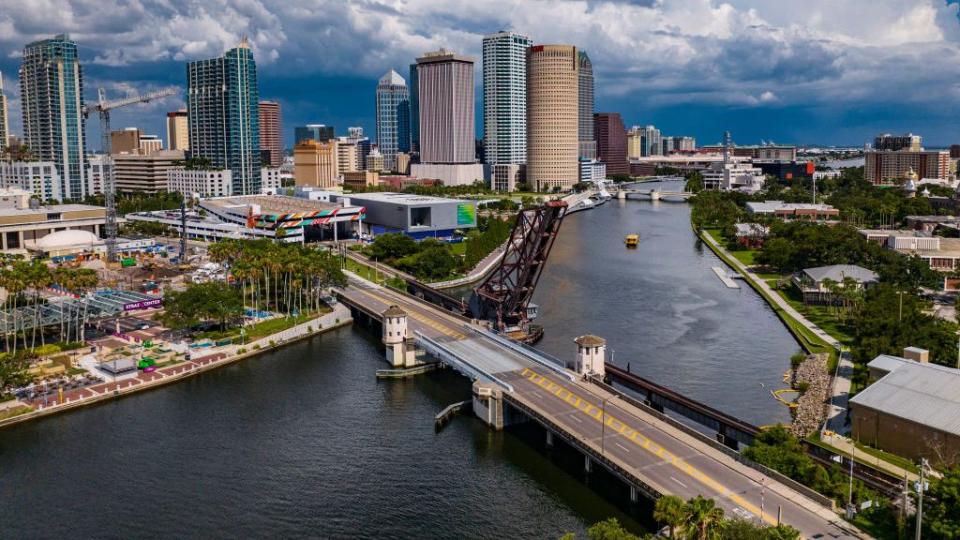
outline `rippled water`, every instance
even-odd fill
[[[102,538],[158,537],[507,538],[555,538],[612,515],[638,530],[649,508],[630,508],[623,490],[596,473],[587,479],[578,469],[578,456],[545,452],[535,429],[495,434],[469,415],[455,420],[442,432],[434,434],[433,415],[448,404],[469,398],[469,381],[453,372],[439,372],[407,381],[377,382],[373,372],[384,365],[376,336],[361,328],[347,328],[157,390],[0,431],[0,538],[63,537]],[[614,201],[599,209],[574,215],[566,221],[536,296],[548,334],[539,346],[559,356],[570,357],[575,335],[591,331],[607,338],[619,364],[630,362],[633,370],[750,421],[764,423],[788,418],[760,384],[776,385],[796,344],[755,293],[725,289],[709,269],[718,259],[695,243],[688,224],[690,210],[683,204]],[[621,240],[630,231],[643,235],[638,250],[625,250]]]

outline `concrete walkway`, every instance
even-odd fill
[[[911,472],[878,457],[867,453],[863,451],[855,451],[855,447],[853,441],[849,438],[833,434],[826,433],[821,436],[821,441],[826,444],[835,448],[848,456],[853,455],[856,460],[868,464],[893,476],[901,479],[905,477],[911,482],[919,480],[918,474]]]
[[[776,291],[764,280],[757,276],[743,263],[734,257],[708,233],[704,232],[699,236],[705,241],[716,251],[723,255],[723,259],[752,284],[761,291],[789,316],[798,322],[807,330],[830,345],[839,350],[841,345],[839,341],[810,321],[795,309]],[[834,432],[842,434],[849,433],[850,427],[847,423],[847,408],[853,372],[854,367],[849,352],[843,351],[840,355],[836,372],[832,382],[829,400],[829,409],[827,416],[826,428]]]

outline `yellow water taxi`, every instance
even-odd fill
[[[637,247],[639,243],[639,234],[630,234],[625,237],[625,243],[627,247]]]

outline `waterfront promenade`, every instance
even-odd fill
[[[35,399],[23,402],[35,410],[0,421],[0,427],[66,411],[157,387],[174,382],[254,356],[313,335],[351,324],[350,310],[337,303],[331,312],[312,320],[246,344],[215,347],[200,351],[194,350],[190,359],[147,373],[139,371],[126,375],[121,375],[102,383],[63,392],[62,401],[59,396]]]

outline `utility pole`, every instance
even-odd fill
[[[925,470],[927,466],[927,462],[926,458],[921,458],[920,469],[920,477],[918,487],[918,497],[917,516],[915,534],[915,540],[921,540],[922,519],[923,505],[923,495],[925,479]]]
[[[851,520],[854,514],[853,495],[853,472],[856,443],[852,441],[852,448],[850,460],[849,475],[848,503],[847,508],[847,518]]]

